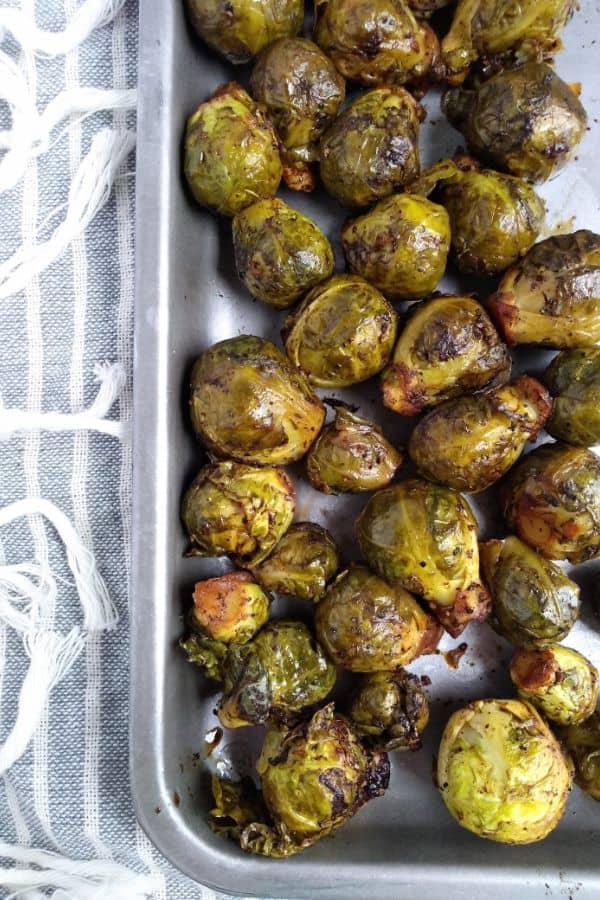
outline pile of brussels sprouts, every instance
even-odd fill
[[[223,685],[217,713],[224,728],[267,727],[256,769],[261,783],[213,778],[212,826],[255,854],[288,857],[340,827],[366,801],[382,794],[389,782],[388,751],[419,749],[429,707],[422,681],[403,667],[434,650],[444,630],[456,638],[470,624],[485,621],[517,647],[509,670],[518,698],[478,699],[449,717],[439,749],[436,781],[447,808],[462,826],[485,838],[518,844],[541,840],[557,825],[573,780],[600,800],[600,723],[597,670],[582,654],[562,645],[579,615],[579,588],[554,561],[578,563],[600,556],[600,461],[589,448],[600,441],[600,237],[585,230],[539,241],[545,209],[532,184],[553,176],[575,152],[588,123],[575,87],[564,83],[548,65],[575,0],[458,0],[445,36],[436,35],[436,14],[448,0],[316,0],[313,41],[297,36],[304,19],[303,0],[186,0],[191,24],[208,45],[234,63],[254,62],[248,91],[235,81],[222,86],[189,116],[184,141],[184,171],[197,203],[231,220],[236,269],[252,297],[288,313],[282,328],[283,350],[259,336],[243,335],[210,346],[194,363],[190,391],[191,423],[210,459],[186,490],[181,511],[192,555],[229,557],[236,569],[196,584],[182,647],[190,660]],[[363,561],[343,565],[334,539],[320,524],[294,521],[296,489],[284,466],[301,460],[312,487],[323,493],[372,492],[354,526]],[[377,375],[383,404],[399,416],[418,416],[405,452],[387,439],[379,426],[339,400],[326,406],[315,390],[351,387]],[[421,172],[418,143],[424,111],[417,99],[434,83],[446,83],[441,108],[470,148]],[[312,191],[318,184],[352,214],[340,233],[347,271],[335,275],[332,245],[316,223],[275,195],[282,180],[293,190]],[[499,501],[510,535],[480,543],[476,518],[464,494],[483,491],[501,480]],[[434,293],[449,259],[460,273],[501,277],[487,299]],[[540,381],[528,375],[512,378],[509,345],[531,345],[559,350]],[[276,594],[298,597],[314,607],[313,623],[269,617]],[[335,704],[330,700],[339,667],[353,674],[354,686]],[[544,428],[555,440],[521,456]],[[344,106],[347,79],[367,87]],[[411,477],[397,477],[409,456]]]

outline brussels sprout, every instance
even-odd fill
[[[192,27],[207,44],[234,64],[246,63],[255,55],[278,38],[296,34],[301,28],[304,15],[304,0],[227,0],[226,4],[218,0],[185,0]]]
[[[266,560],[253,570],[254,576],[266,590],[298,597],[304,600],[316,602],[324,595],[327,584],[337,572],[340,562],[336,544],[328,531],[319,525],[307,522],[292,525]]]
[[[570,159],[585,133],[587,121],[586,113],[575,91],[546,64],[532,62],[501,72],[473,89],[451,89],[443,97],[442,108],[452,125],[464,134],[471,151],[481,155],[494,166],[531,181],[538,182],[548,178]]]
[[[512,658],[510,666],[510,677],[521,699],[529,701],[548,719],[561,725],[575,724],[582,722],[593,714],[598,700],[598,671],[582,654],[558,644],[544,649],[518,650]]]
[[[188,118],[184,146],[184,172],[190,189],[197,202],[222,215],[232,216],[261,198],[274,196],[283,175],[277,138],[272,125],[258,106],[239,84],[232,82],[221,87]]]
[[[529,184],[522,179],[490,170],[480,170],[478,164],[469,157],[459,157],[458,162],[443,161],[432,166],[408,188],[414,192],[428,194],[439,184],[440,188],[439,201],[444,205],[449,215],[452,240],[452,256],[459,270],[463,273],[482,275],[500,273],[527,252],[538,236],[544,221],[544,204]]]
[[[385,437],[380,428],[373,423],[357,415],[339,402],[336,406],[335,420],[324,428],[307,457],[307,473],[312,486],[325,493],[336,494],[346,492],[372,491],[386,486],[392,480],[403,460],[403,456]]]
[[[600,712],[597,711],[583,723],[571,725],[557,730],[559,736],[565,748],[573,760],[575,768],[575,781],[578,786],[596,800],[600,800]]]
[[[485,619],[490,612],[490,596],[479,578],[479,556],[477,540],[477,522],[465,498],[453,490],[418,479],[409,479],[373,494],[357,520],[356,531],[361,550],[370,566],[383,578],[425,598],[446,630],[456,638],[470,621]]]
[[[318,435],[325,417],[323,404],[311,389],[304,375],[291,365],[286,356],[271,342],[259,337],[242,335],[213,345],[198,358],[192,370],[190,406],[192,426],[206,447],[218,454],[228,456],[240,461],[258,464],[287,464],[302,457]]]
[[[465,396],[450,400],[434,409],[418,422],[411,435],[409,443],[409,455],[423,476],[452,488],[469,492],[480,492],[496,482],[516,461],[521,454],[527,441],[535,439],[549,415],[552,407],[550,396],[541,384],[529,376],[521,376],[513,382],[474,396]]]
[[[335,668],[326,658],[322,649],[303,622],[283,620],[267,624],[254,638],[243,644],[230,644],[222,664],[223,694],[217,712],[223,727],[234,728],[271,722],[287,722],[302,710],[322,700],[332,689],[336,676]]]
[[[197,582],[194,589],[191,621],[195,630],[225,644],[246,642],[266,623],[269,617],[270,598],[248,572],[238,571]]]
[[[450,243],[450,224],[445,208],[419,195],[399,194],[380,201],[372,210],[346,223],[342,231],[343,249],[349,268],[366,279],[390,298],[408,300],[425,296],[433,291],[444,274]]]
[[[305,373],[313,385],[332,388],[350,386],[370,378],[382,369],[391,355],[397,332],[397,316],[392,306],[378,291],[359,276],[336,275],[309,292],[297,310],[286,320],[282,333],[286,351],[292,362]]]
[[[439,43],[432,29],[417,20],[408,5],[401,0],[372,0],[368,5],[362,0],[316,0],[315,7],[316,17],[315,40],[329,56],[343,75],[364,85],[401,85],[407,82],[421,80],[439,67]]]
[[[212,783],[217,807],[211,811],[214,829],[239,840],[243,850],[275,858],[293,855],[333,832],[350,819],[365,802],[383,794],[389,783],[389,762],[387,754],[371,751],[364,746],[349,723],[335,712],[331,704],[313,714],[312,719],[289,730],[271,729],[267,732],[257,766],[262,783],[264,810],[250,786]]]
[[[554,397],[553,412],[545,427],[549,434],[572,445],[585,446],[592,446],[600,442],[600,349],[596,347],[565,350],[556,356],[544,373],[543,380]]]
[[[491,540],[480,545],[481,572],[493,598],[491,623],[498,632],[518,647],[527,648],[543,648],[566,637],[577,620],[580,608],[580,593],[578,585],[571,581],[560,568],[540,556],[515,536],[510,536],[502,540]]]
[[[465,828],[482,837],[510,844],[528,844],[543,839],[556,827],[564,811],[571,782],[571,771],[558,743],[545,723],[533,706],[520,700],[491,699],[474,701],[453,714],[446,725],[439,749],[437,769],[437,781],[443,799],[451,815]]]
[[[318,139],[334,119],[345,96],[345,83],[332,62],[315,43],[303,38],[281,38],[262,52],[252,73],[251,90],[253,95],[266,109],[277,130],[283,145],[284,179],[291,189],[312,190],[317,184],[311,163],[318,161]]]
[[[511,473],[501,493],[503,512],[507,524],[520,538],[549,559],[566,559],[573,563],[578,563],[600,556],[600,460],[589,450],[557,443],[543,446],[528,454]]]
[[[600,340],[600,236],[585,229],[570,234],[551,237],[534,245],[521,261],[503,275],[497,291],[488,299],[488,306],[508,344],[532,344],[560,349],[593,345]]]
[[[325,596],[316,608],[315,627],[318,638],[326,652],[338,665],[355,672],[391,671],[410,662],[418,656],[435,650],[442,631],[430,615],[424,612],[412,595],[401,587],[390,585],[364,567],[354,566],[337,577],[327,590]]]
[[[511,357],[506,347],[501,341],[485,310],[473,298],[457,296],[439,296],[413,306],[401,332],[391,361],[382,373],[383,402],[389,408],[402,415],[414,415],[426,407],[435,405],[464,393],[503,383],[509,379],[511,367]]]
[[[259,201],[236,215],[233,220],[232,231],[236,266],[239,276],[252,295],[277,308],[288,308],[307,291],[331,275],[334,268],[334,257],[332,248],[327,238],[313,221],[278,198]]]
[[[374,672],[362,676],[350,710],[350,717],[357,732],[365,738],[369,745],[377,749],[390,751],[395,750],[417,750],[422,746],[421,735],[429,721],[429,712],[427,696],[418,678],[402,669],[391,672]]]
[[[227,652],[227,644],[213,639],[201,634],[192,633],[184,639],[180,640],[179,645],[185,653],[189,662],[203,669],[206,676],[217,681],[222,681],[222,672],[221,667]]]
[[[367,206],[399,190],[419,174],[420,166],[418,150],[419,124],[424,115],[423,109],[407,91],[400,87],[387,86],[369,91],[361,95],[341,113],[320,139],[320,175],[326,190],[344,206],[355,208]]]
[[[447,79],[454,84],[459,84],[465,79],[471,65],[479,58],[487,68],[493,68],[497,61],[503,64],[514,59],[521,61],[549,58],[562,46],[558,34],[576,7],[575,0],[521,0],[516,4],[507,0],[459,0],[450,30],[442,41],[441,48]]]
[[[182,506],[182,520],[193,546],[193,555],[211,556],[230,555],[241,565],[256,565],[266,557],[284,534],[292,521],[295,505],[295,495],[292,483],[284,470],[277,468],[257,468],[230,461],[222,461],[202,468],[184,495]]]

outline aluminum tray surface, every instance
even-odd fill
[[[249,856],[207,828],[209,767],[199,759],[205,732],[217,723],[213,713],[217,696],[177,650],[184,605],[189,601],[194,580],[226,571],[226,560],[182,559],[185,541],[179,521],[180,492],[204,461],[202,451],[193,438],[186,419],[186,382],[193,359],[212,342],[241,333],[259,334],[277,341],[282,315],[251,298],[236,277],[232,259],[229,221],[218,221],[190,201],[181,180],[181,138],[186,116],[223,81],[248,78],[248,68],[235,69],[209,52],[190,35],[179,0],[143,0],[140,17],[135,384],[135,487],[133,524],[131,765],[133,789],[140,823],[165,856],[194,879],[226,892],[260,897],[365,899],[494,898],[600,897],[600,805],[575,788],[560,826],[541,844],[514,848],[479,839],[453,823],[431,781],[432,758],[448,714],[469,699],[513,694],[505,666],[512,650],[485,625],[469,627],[464,636],[469,648],[454,672],[439,655],[418,660],[410,669],[430,676],[431,719],[422,752],[393,755],[391,784],[386,796],[367,805],[335,836],[292,858],[280,862]],[[600,85],[596,39],[600,39],[600,11],[596,2],[584,2],[564,33],[565,50],[557,57],[557,70],[568,82],[580,81],[590,127],[577,158],[552,182],[539,188],[548,205],[547,232],[584,227],[600,230]],[[323,522],[339,540],[346,562],[357,557],[351,526],[366,497],[329,498],[310,489],[298,468],[292,468],[298,491],[297,519]],[[584,596],[582,617],[567,642],[600,663],[600,624],[593,610],[599,566],[590,563],[577,569]],[[425,100],[430,113],[422,131],[421,148],[424,165],[453,153],[462,140],[439,113],[439,95],[434,93]],[[337,236],[347,213],[320,192],[314,196],[283,194],[290,202],[316,219],[336,245],[338,270],[344,270]],[[375,382],[340,394],[380,422],[393,440],[406,438],[405,421],[383,411]],[[255,750],[261,732],[245,728],[226,735],[218,757],[243,769]],[[493,490],[473,500],[485,538],[504,534]],[[521,369],[539,373],[552,355],[545,351],[519,355]],[[477,290],[474,282],[445,279],[442,288]],[[275,602],[275,616],[292,610],[306,617],[306,607]],[[445,649],[457,643],[445,638]]]

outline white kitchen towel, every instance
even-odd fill
[[[74,576],[64,534],[38,513],[0,524],[0,595],[6,615],[0,618],[0,748],[17,720],[21,687],[41,645],[65,648],[32,738],[19,730],[19,757],[0,779],[0,897],[133,900],[141,897],[213,900],[215,893],[191,882],[159,856],[136,824],[128,780],[128,669],[129,631],[127,587],[130,563],[131,448],[128,439],[131,409],[134,248],[135,95],[137,56],[137,4],[131,0],[0,0],[0,497],[0,509],[25,498],[44,498],[61,511],[80,538],[101,598],[105,588],[118,614],[93,626],[85,615],[85,587]],[[24,636],[33,607],[39,634]]]

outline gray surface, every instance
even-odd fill
[[[511,693],[504,665],[511,651],[487,626],[471,627],[464,636],[470,646],[457,671],[449,670],[441,656],[420,660],[410,668],[431,675],[432,721],[420,754],[394,756],[391,786],[385,797],[366,806],[340,834],[285,862],[250,857],[210,832],[206,824],[208,772],[192,755],[201,749],[205,731],[217,721],[212,713],[216,697],[175,648],[182,629],[181,613],[196,579],[225,571],[226,560],[182,560],[184,540],[177,515],[182,488],[204,461],[202,452],[191,436],[185,417],[185,377],[195,355],[214,341],[243,332],[277,338],[282,316],[250,298],[236,279],[230,251],[229,222],[219,222],[190,203],[180,181],[180,138],[186,115],[222,81],[247,78],[248,70],[231,68],[190,39],[179,5],[146,0],[141,9],[140,90],[137,205],[137,308],[135,371],[135,469],[131,758],[133,791],[141,824],[164,854],[192,877],[225,891],[279,897],[414,898],[417,891],[428,898],[510,898],[526,888],[528,898],[571,895],[597,897],[600,891],[598,851],[600,808],[575,788],[562,824],[546,842],[526,848],[512,848],[479,840],[456,825],[446,813],[430,779],[432,755],[449,712],[471,698]],[[595,55],[591,27],[599,22],[597,5],[587,2],[564,36],[567,47],[556,66],[565,79],[583,81],[583,97],[592,125],[576,161],[556,181],[539,191],[549,201],[548,233],[574,216],[573,226],[600,228],[597,115],[600,105],[594,82]],[[340,540],[347,561],[355,556],[351,522],[366,498],[328,498],[314,492],[294,469],[299,497],[297,518],[324,522]],[[584,614],[567,642],[600,663],[600,640],[589,597],[598,566],[590,563],[577,571],[584,588]],[[461,138],[443,122],[435,95],[428,99],[431,119],[423,130],[422,151],[426,163],[454,151]],[[295,206],[312,214],[335,242],[345,212],[329,198],[285,195]],[[403,438],[403,420],[383,414],[374,383],[358,389],[339,393],[382,422],[391,438]],[[503,534],[493,489],[475,502],[484,537]],[[231,756],[242,768],[255,751],[256,733],[229,733],[221,756]],[[521,354],[517,368],[535,372],[552,356],[548,353]],[[442,285],[456,288],[459,283],[449,278]],[[276,616],[287,609],[278,602]]]

